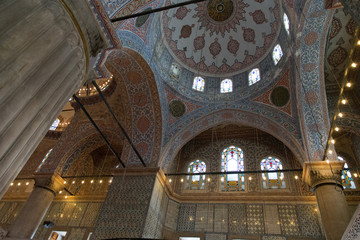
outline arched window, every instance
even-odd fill
[[[344,170],[343,169],[341,178],[342,180],[342,184],[344,189],[356,189],[356,185],[355,184],[351,173],[350,170]],[[345,162],[344,165],[344,169],[348,169],[348,165],[345,160],[340,156],[338,156],[338,160],[343,161]]]
[[[204,189],[205,179],[205,175],[193,175],[187,177],[187,189],[193,190],[198,189]],[[206,163],[200,160],[197,160],[192,162],[188,165],[188,173],[205,173],[206,171]]]
[[[290,33],[290,22],[288,16],[287,17],[286,13],[284,13],[283,18],[283,23],[286,31],[289,36]]]
[[[191,87],[195,90],[203,92],[204,91],[205,81],[202,77],[197,76],[196,78],[195,76],[193,83],[193,87]]]
[[[284,175],[282,172],[268,172],[266,173],[262,173],[263,183],[263,187],[266,188],[285,188],[285,184]],[[281,161],[279,159],[272,157],[268,157],[264,159],[263,159],[260,164],[261,166],[261,170],[264,171],[272,171],[281,170],[283,169]]]
[[[175,63],[172,63],[170,70],[170,76],[173,78],[177,78],[175,79],[179,78],[180,72],[181,71],[179,65]]]
[[[53,149],[50,149],[45,156],[40,164],[36,170],[37,173],[45,162],[47,158],[48,158],[50,154]]]
[[[260,72],[258,68],[255,68],[254,70],[253,68],[249,74],[249,86],[252,85],[257,82],[260,81]]]
[[[280,60],[283,55],[283,53],[280,45],[278,44],[274,47],[272,55],[273,59],[275,65],[277,65],[277,64]]]
[[[56,129],[60,122],[61,121],[57,118],[53,123],[49,129],[50,130],[56,130]]]
[[[230,172],[234,171],[239,172],[244,172],[244,157],[243,152],[239,147],[231,146],[223,150],[222,154],[221,165],[221,172]],[[245,190],[244,174],[240,174],[221,174],[221,185],[222,191],[238,191]]]
[[[225,93],[232,92],[233,91],[233,87],[232,80],[228,79],[225,79],[221,81],[221,87],[220,91],[221,93]]]

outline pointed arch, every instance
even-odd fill
[[[192,190],[204,189],[205,181],[205,174],[203,175],[197,175],[187,176],[187,181],[186,188]],[[195,160],[188,165],[188,173],[205,173],[206,171],[206,163],[200,160]]]
[[[280,172],[272,172],[270,171],[282,170],[283,170],[283,167],[281,161],[274,157],[270,156],[260,161],[260,166],[262,171],[268,171],[270,172],[264,173],[262,173],[263,182],[263,186],[265,189],[278,188],[285,188],[286,186],[284,177],[284,173]]]
[[[221,162],[221,172],[244,172],[244,155],[242,149],[234,146],[229,146],[222,151]],[[244,174],[239,173],[235,174],[221,174],[221,191],[241,191],[245,190],[245,179]]]

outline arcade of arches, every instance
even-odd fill
[[[178,0],[2,0],[0,7],[0,239],[14,240],[35,239],[67,240],[134,239],[244,239],[251,240],[360,239],[360,172],[360,73],[360,9],[357,0],[208,0],[115,22],[111,19],[182,2]]]

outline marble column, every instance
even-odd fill
[[[0,8],[0,113],[0,200],[11,183],[20,171],[68,100],[84,83],[89,67],[89,59],[91,55],[97,53],[96,48],[103,45],[95,43],[102,42],[102,40],[98,25],[86,0],[1,0]]]
[[[350,220],[350,217],[346,200],[341,183],[341,174],[344,164],[343,162],[335,161],[330,161],[330,163],[323,161],[317,161],[319,162],[305,163],[303,173],[303,180],[312,187],[314,193],[315,193],[321,218],[322,225],[326,235],[326,239],[331,240],[337,240],[341,238]]]
[[[56,175],[42,174],[37,174],[35,177],[35,185],[33,190],[19,214],[16,218],[14,222],[9,228],[8,232],[8,237],[11,238],[29,239],[35,232],[38,227],[42,222],[43,218],[51,204],[58,191],[63,188],[63,180],[60,176]]]

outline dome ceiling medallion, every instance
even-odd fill
[[[264,2],[251,0],[209,0],[209,1],[191,5],[183,6],[173,10],[165,11],[163,15],[162,27],[166,38],[166,44],[169,49],[172,56],[182,65],[191,71],[201,73],[208,76],[221,75],[234,75],[247,70],[258,63],[269,53],[275,42],[279,31],[280,23],[280,11],[279,0],[268,0]]]

